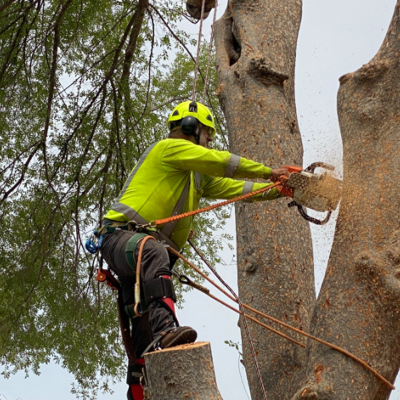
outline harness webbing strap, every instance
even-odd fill
[[[106,218],[101,221],[103,225],[119,223],[122,226],[115,226],[123,230],[125,225],[126,226],[131,222],[139,225],[148,226],[149,222],[142,217],[134,210],[128,206],[122,204],[121,202],[117,204],[121,206],[121,211],[123,207],[125,211],[128,207],[132,212],[127,213],[120,211],[120,209],[114,208],[114,210],[122,213],[128,217],[129,221],[124,222],[120,222],[112,220]],[[153,232],[149,230],[147,233],[152,236],[158,240],[163,241],[171,247],[178,251],[181,249],[167,236],[161,231]],[[131,218],[130,216],[135,216]]]
[[[135,256],[134,258],[136,248],[139,240],[140,240],[146,236],[149,236],[145,233],[137,233],[131,237],[125,247],[125,255],[129,265],[133,271],[134,272],[136,272],[136,265]]]
[[[118,311],[120,326],[121,334],[124,346],[127,354],[128,360],[128,364],[132,366],[137,364],[137,358],[134,349],[130,333],[129,316],[125,313],[124,308],[124,302],[122,296],[122,291],[118,289]]]

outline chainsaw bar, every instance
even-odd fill
[[[294,193],[293,198],[300,205],[318,211],[331,211],[335,210],[341,198],[342,186],[342,181],[341,181],[326,174],[317,174],[303,171],[299,173],[292,173],[286,185],[293,189]]]

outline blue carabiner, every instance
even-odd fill
[[[86,249],[89,253],[94,254],[99,250],[102,244],[103,239],[103,235],[101,234],[97,237],[98,232],[96,229],[87,240],[85,246]]]

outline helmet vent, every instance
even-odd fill
[[[179,111],[177,110],[175,110],[172,115],[173,116],[179,115]]]
[[[212,117],[209,113],[206,118],[208,120],[212,122]]]
[[[197,113],[197,103],[194,101],[192,101],[189,105],[189,112],[192,112]]]

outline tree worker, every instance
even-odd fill
[[[192,216],[166,224],[156,231],[141,230],[140,226],[152,221],[198,209],[199,202],[202,197],[210,199],[230,199],[269,186],[273,183],[256,183],[233,178],[263,179],[276,182],[281,175],[290,176],[286,169],[272,169],[261,164],[224,151],[207,149],[215,133],[214,119],[209,109],[201,103],[187,101],[180,104],[173,110],[168,119],[169,137],[154,144],[147,148],[130,174],[119,195],[103,220],[103,242],[101,248],[103,258],[119,278],[126,312],[132,317],[132,337],[135,353],[140,356],[145,351],[166,348],[195,341],[198,335],[193,328],[179,325],[175,313],[175,295],[171,277],[171,268],[176,260],[167,250],[168,245],[180,252],[188,238],[191,228]],[[139,313],[137,309],[133,310],[136,261],[137,263],[140,242],[150,234],[157,240],[148,240],[144,243],[140,266],[140,286],[144,294]],[[128,371],[128,399],[140,400],[143,395],[137,380],[130,379]],[[283,196],[275,188],[255,196],[250,201],[271,200]],[[146,308],[148,312],[137,318]]]

